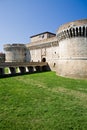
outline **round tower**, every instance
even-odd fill
[[[6,62],[25,62],[26,60],[26,54],[27,56],[26,51],[26,46],[23,44],[6,44],[4,45],[4,49],[6,52]]]
[[[57,74],[63,76],[67,77],[80,78],[87,78],[87,19],[84,19],[80,20],[72,22],[67,23],[59,27],[58,31],[57,29],[57,35],[56,33],[59,43],[59,58],[58,63]]]

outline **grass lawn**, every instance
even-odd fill
[[[0,79],[0,130],[87,130],[87,80],[79,80],[60,77],[56,76],[55,72],[47,72],[43,73],[39,73],[27,75],[5,78]]]

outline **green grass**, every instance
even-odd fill
[[[4,71],[5,71],[5,74],[8,74],[9,72],[8,67],[6,67]]]
[[[53,72],[47,72],[43,73],[39,73],[35,74],[25,75],[14,77],[4,78],[0,79],[0,130],[87,130],[87,80],[79,80],[60,77],[56,76],[57,75]]]
[[[4,70],[4,71],[5,74],[9,74],[10,72],[9,68],[7,66]],[[15,68],[16,72],[17,74],[18,72],[18,67]]]

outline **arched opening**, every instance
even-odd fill
[[[69,28],[68,32],[69,38],[71,37],[70,30]]]
[[[61,34],[61,39],[63,39],[64,35],[63,36],[63,31]]]
[[[75,28],[73,28],[73,35],[75,38]]]
[[[78,36],[78,28],[76,28],[76,36]]]
[[[81,27],[79,27],[79,36],[81,36]]]
[[[64,39],[64,32],[62,32],[62,39]]]
[[[67,39],[69,37],[69,33],[67,29]]]
[[[87,26],[86,28],[86,38],[87,36]]]
[[[70,27],[70,37],[72,37],[72,31]]]
[[[66,31],[64,31],[64,35],[66,39]]]
[[[46,58],[42,58],[42,62],[46,62]]]
[[[83,25],[83,36],[85,36],[85,27]]]

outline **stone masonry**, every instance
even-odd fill
[[[13,62],[13,61],[26,62],[39,62],[43,61],[44,62],[48,62],[49,66],[52,71],[56,71],[56,74],[61,76],[75,78],[87,78],[87,19],[81,19],[83,20],[79,20],[72,22],[67,23],[59,27],[56,33],[56,34],[49,32],[44,32],[30,37],[30,43],[25,45],[15,44],[8,44],[4,45],[4,48],[6,52],[6,61]]]

